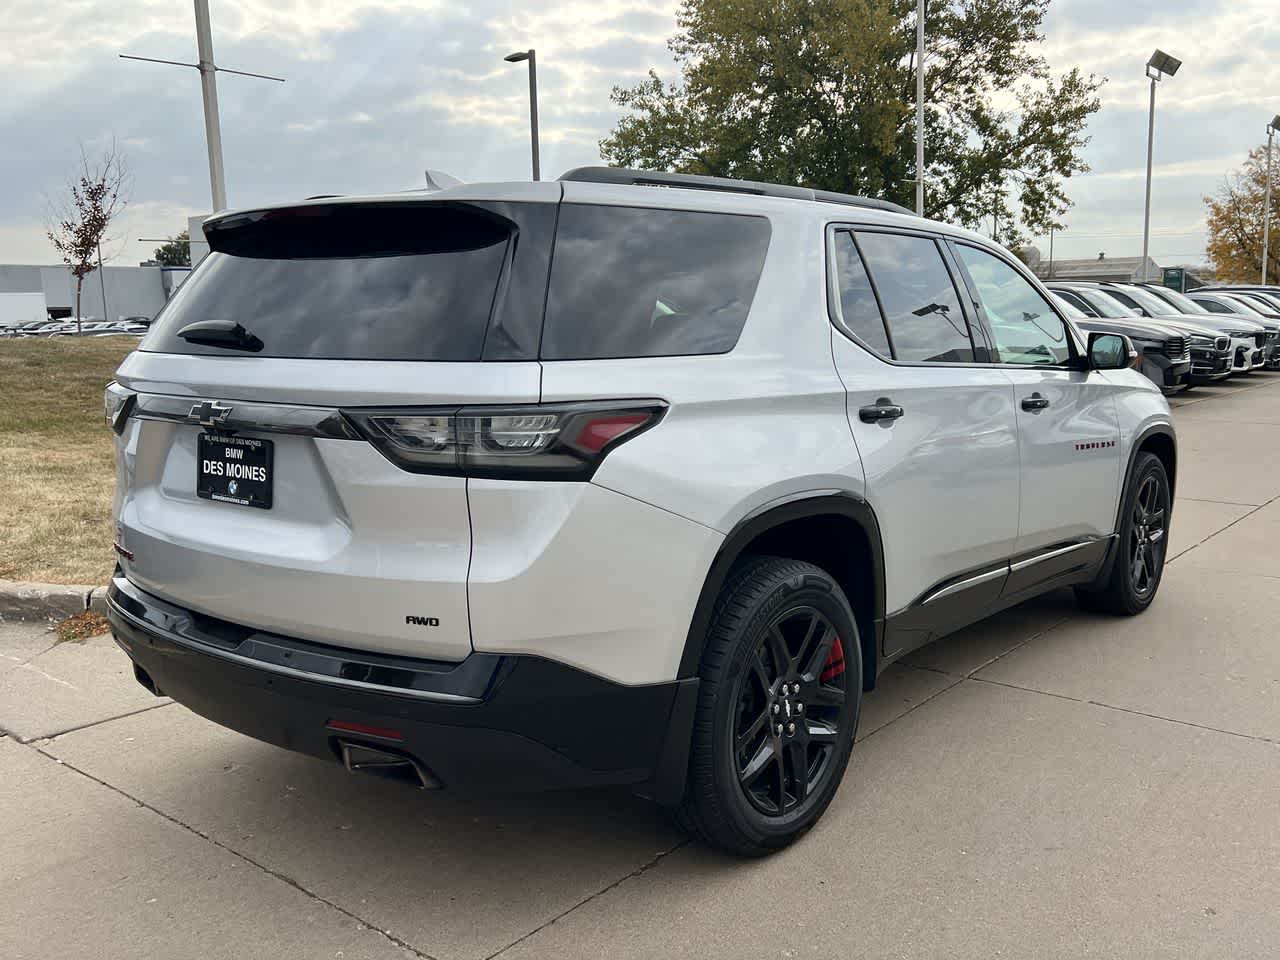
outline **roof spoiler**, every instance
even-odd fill
[[[810,188],[728,178],[598,166],[584,166],[567,171],[558,179],[565,181],[695,189],[835,203],[915,216],[912,210],[890,201]]]

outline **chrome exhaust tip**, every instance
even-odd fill
[[[347,770],[354,773],[365,773],[409,784],[420,789],[440,789],[444,785],[415,758],[408,755],[370,746],[366,744],[339,739],[338,743],[343,763]]]

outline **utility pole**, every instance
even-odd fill
[[[924,101],[925,91],[925,24],[926,0],[918,0],[917,9],[916,91],[916,211],[919,216],[924,216],[924,131],[925,109]]]
[[[1261,282],[1263,286],[1267,286],[1269,246],[1272,176],[1271,168],[1272,160],[1272,144],[1274,132],[1280,128],[1280,115],[1276,115],[1267,127],[1267,149],[1266,182],[1264,210],[1263,249],[1262,255]]]
[[[285,83],[284,78],[218,67],[214,62],[208,0],[194,0],[198,62],[194,63],[121,54],[119,58],[194,68],[200,73],[212,203],[214,213],[226,209],[227,203],[215,73],[222,72]]]
[[[197,68],[200,74],[213,210],[217,212],[226,208],[226,194],[216,82],[216,68],[214,61],[208,0],[194,0],[198,58]]]
[[[1053,280],[1054,254],[1054,228],[1051,226],[1049,230],[1049,252],[1048,275],[1049,280]]]

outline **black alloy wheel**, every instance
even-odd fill
[[[1153,600],[1161,580],[1167,551],[1167,539],[1172,506],[1169,478],[1161,460],[1151,452],[1142,452],[1136,457],[1125,491],[1112,555],[1099,581],[1076,589],[1076,595],[1083,606],[1096,611],[1124,615],[1134,615],[1146,609]]]
[[[747,799],[761,814],[776,818],[797,809],[833,772],[841,709],[846,702],[846,674],[842,641],[830,619],[812,606],[788,608],[776,617],[758,641],[747,670],[738,677],[737,724],[734,733],[734,751],[738,780]]]
[[[833,799],[847,766],[857,726],[863,683],[863,664],[857,621],[842,588],[828,572],[812,563],[769,556],[746,557],[732,570],[719,595],[703,649],[685,795],[674,815],[681,826],[723,852],[758,857],[787,846],[814,825]]]
[[[1152,471],[1141,479],[1133,507],[1132,522],[1129,529],[1128,556],[1131,581],[1135,595],[1140,599],[1145,599],[1155,590],[1163,564],[1166,549],[1167,493],[1163,477]]]

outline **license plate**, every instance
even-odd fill
[[[273,482],[272,468],[273,458],[273,441],[214,433],[201,433],[198,438],[197,476],[196,491],[199,498],[265,509],[271,509]]]

